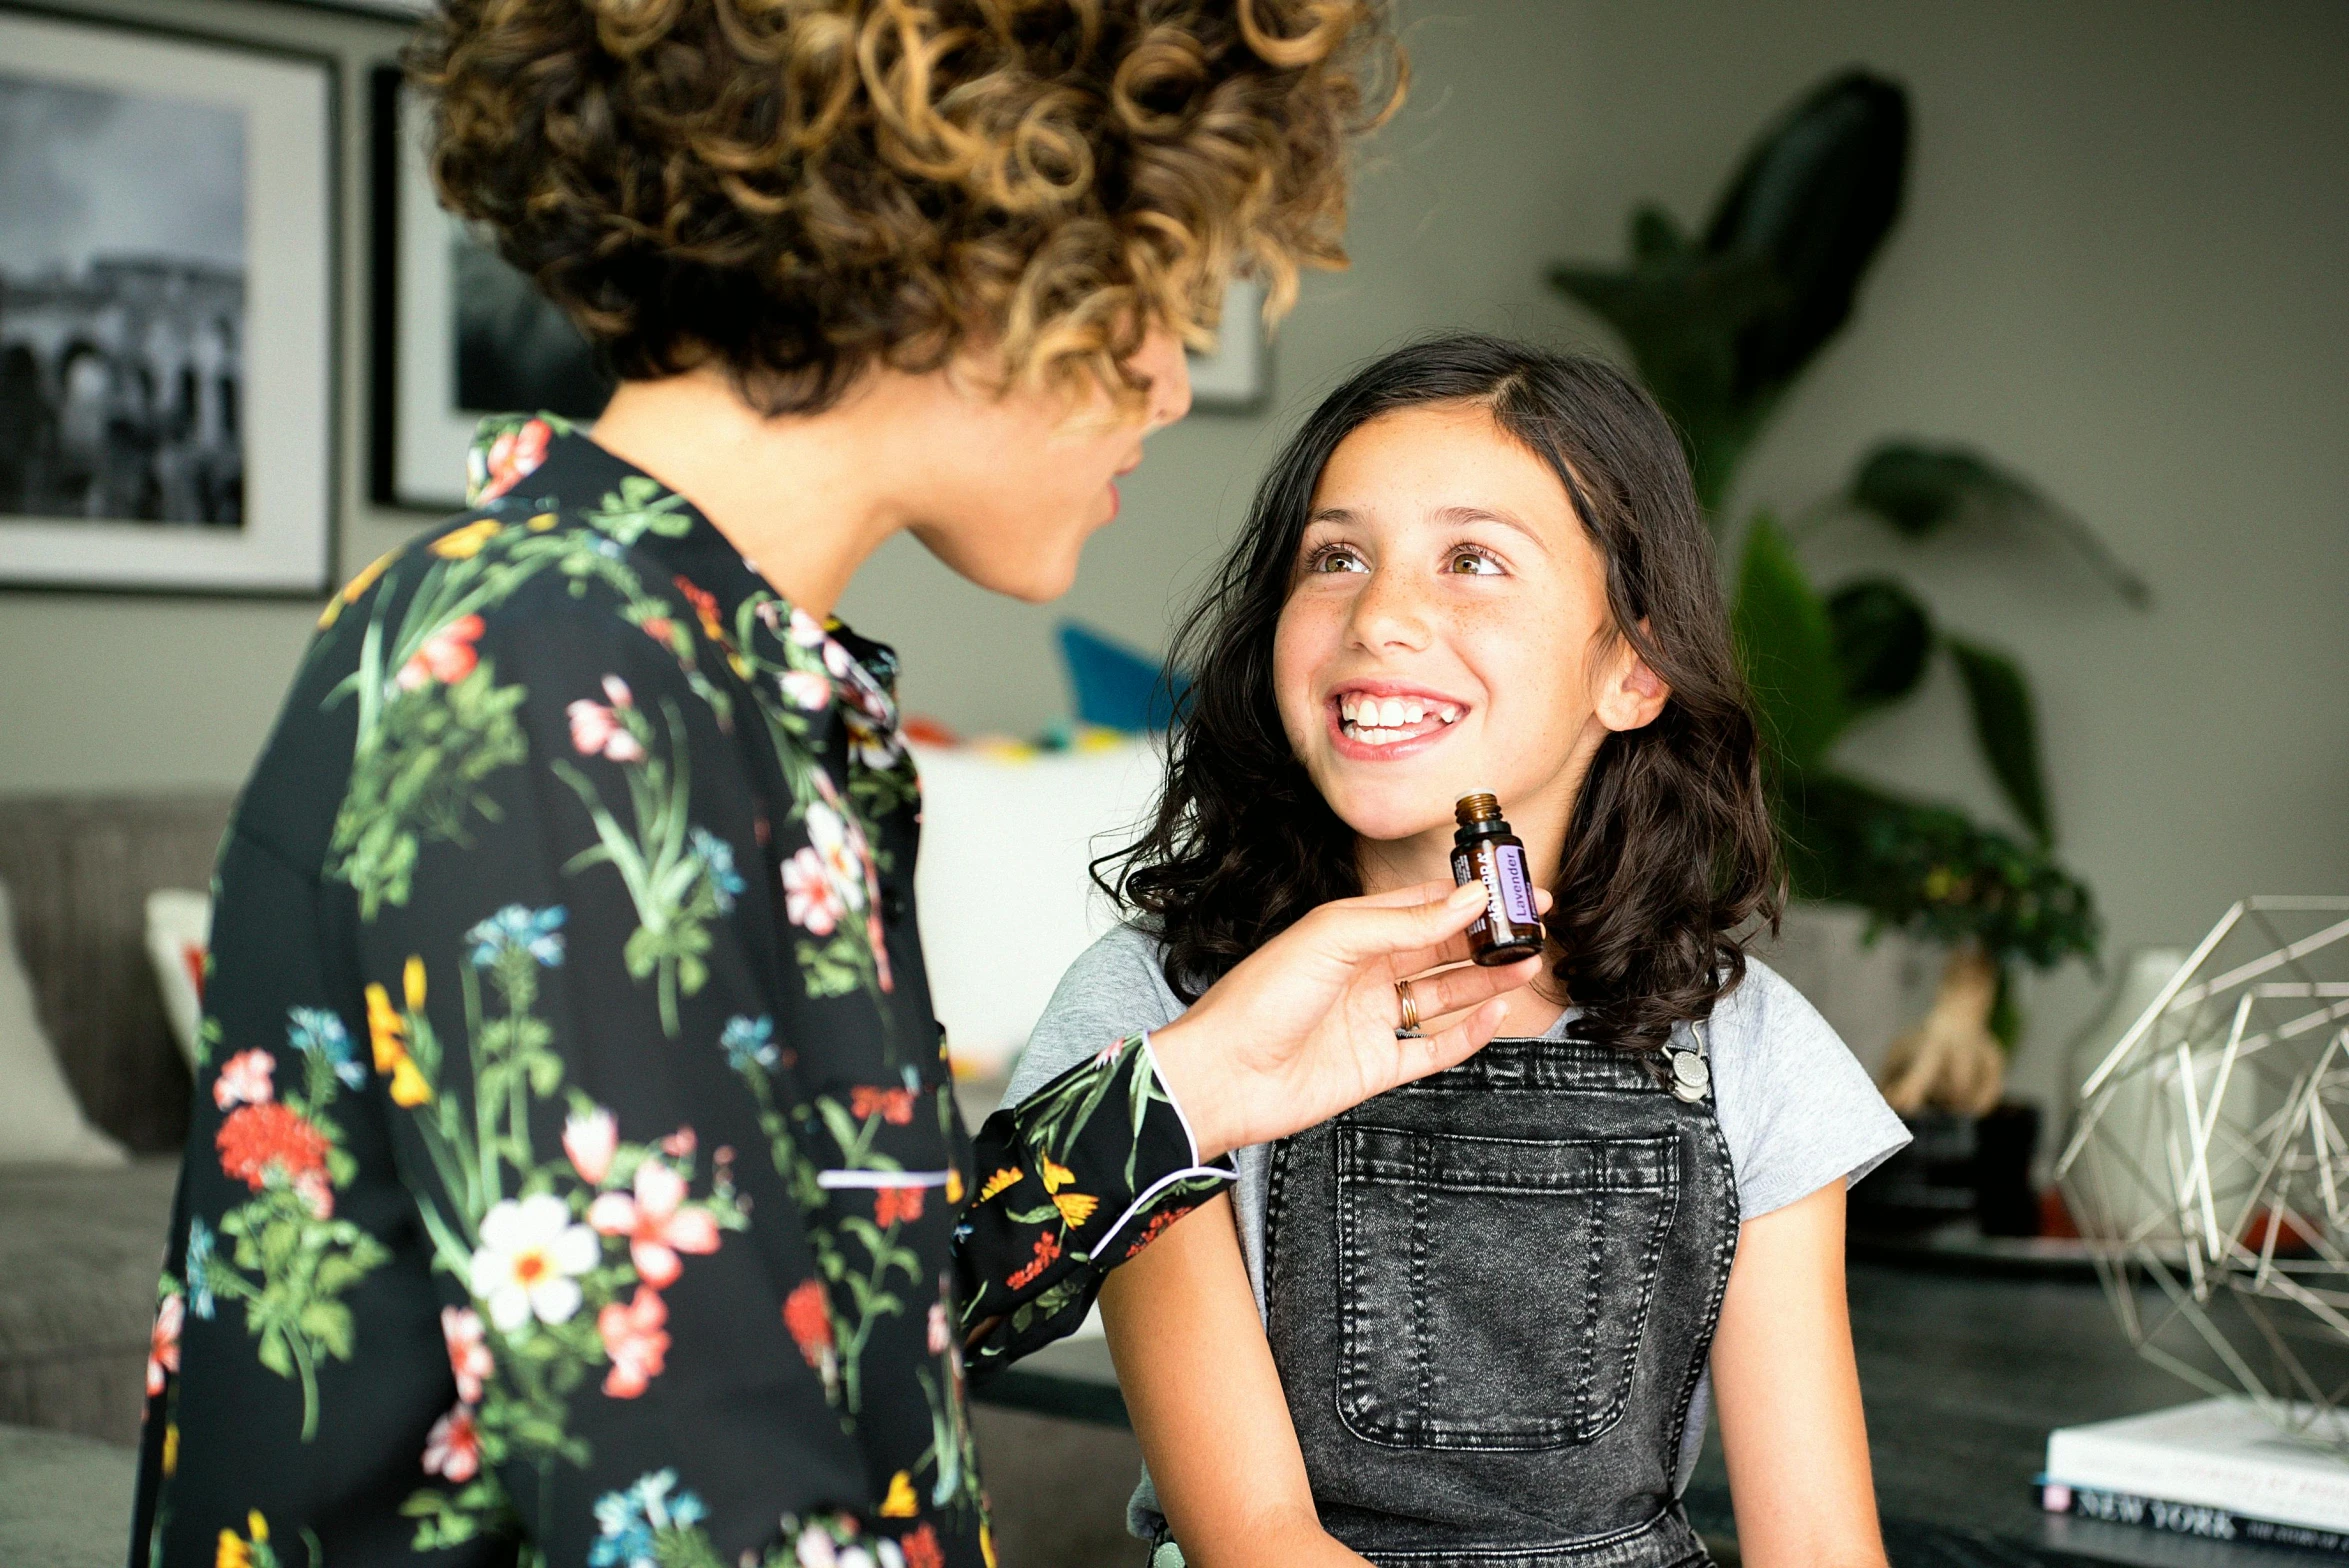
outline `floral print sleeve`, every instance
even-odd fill
[[[918,788],[899,739],[888,652],[790,608],[679,497],[548,419],[512,424],[485,453],[485,498],[472,514],[364,574],[335,599],[221,852],[194,1125],[157,1317],[134,1564],[586,1563],[591,1568],[928,1568],[993,1562],[964,1403],[964,1353],[995,1361],[1042,1343],[1080,1319],[1102,1273],[1215,1188],[1137,1036],[964,1139],[925,986],[911,903]]]

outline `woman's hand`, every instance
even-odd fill
[[[1321,905],[1230,971],[1177,1021],[1150,1035],[1160,1079],[1182,1110],[1203,1159],[1303,1130],[1386,1090],[1465,1060],[1493,1037],[1504,1015],[1497,997],[1534,979],[1543,967],[1539,957],[1496,968],[1471,967],[1465,929],[1485,903],[1482,886],[1429,884]],[[1402,1015],[1396,985],[1409,977],[1420,1018],[1463,1015],[1423,1037],[1397,1037]]]

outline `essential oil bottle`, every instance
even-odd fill
[[[1496,795],[1479,792],[1463,796],[1456,805],[1457,828],[1452,863],[1456,884],[1481,883],[1486,893],[1486,908],[1467,929],[1473,961],[1482,967],[1506,965],[1541,953],[1546,935],[1537,914],[1525,864],[1525,849],[1501,815]]]

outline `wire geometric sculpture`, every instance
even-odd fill
[[[2349,1457],[2349,897],[2250,897],[2231,907],[2083,1085],[2078,1124],[2054,1171],[2124,1330],[2139,1353],[2208,1393],[2247,1397],[2284,1432]]]

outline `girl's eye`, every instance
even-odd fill
[[[1503,575],[1503,569],[1498,560],[1483,550],[1472,547],[1464,547],[1455,551],[1447,560],[1445,569],[1448,574],[1467,575]]]
[[[1349,546],[1331,544],[1319,547],[1308,556],[1304,569],[1307,574],[1320,574],[1367,571],[1367,566],[1357,552]]]

